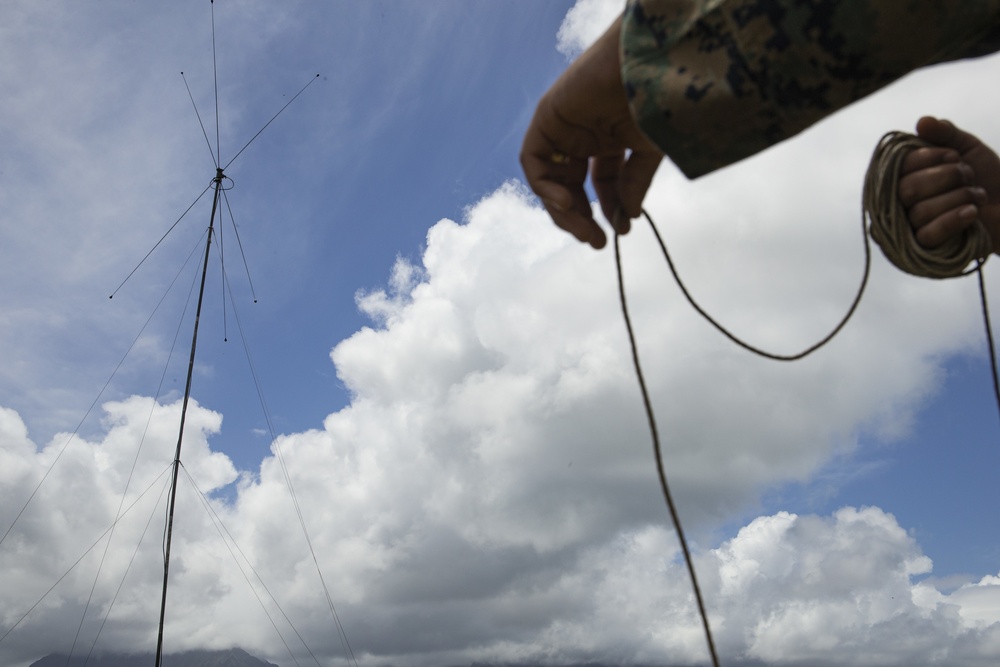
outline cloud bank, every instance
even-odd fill
[[[171,650],[244,646],[285,665],[312,661],[284,619],[290,619],[322,665],[347,662],[286,488],[287,469],[326,582],[355,656],[364,665],[506,663],[696,664],[707,657],[687,578],[660,494],[617,298],[612,253],[590,251],[557,231],[521,185],[511,180],[469,207],[461,221],[442,219],[431,228],[418,260],[398,259],[383,287],[360,291],[356,303],[371,322],[336,345],[330,356],[352,400],[312,431],[284,433],[258,469],[241,471],[211,445],[225,427],[222,414],[196,403],[188,418],[166,637]],[[834,463],[849,466],[860,442],[900,439],[940,381],[947,358],[970,353],[980,334],[975,296],[964,283],[930,283],[901,276],[876,257],[870,292],[848,329],[827,348],[797,365],[775,364],[735,349],[693,313],[673,286],[648,230],[640,222],[623,243],[627,291],[666,453],[667,470],[689,534],[724,665],[993,665],[1000,656],[1000,574],[987,571],[953,585],[934,581],[932,561],[888,507],[846,507],[824,516],[761,509],[761,494],[787,483],[808,483]],[[857,205],[867,149],[887,127],[908,127],[919,112],[958,113],[977,131],[993,122],[986,111],[965,110],[963,91],[995,72],[983,62],[915,78],[752,162],[691,183],[665,164],[647,201],[696,297],[742,336],[776,351],[798,351],[831,329],[850,301],[862,271]],[[58,462],[0,547],[0,633],[0,663],[19,666],[51,651],[88,652],[107,614],[96,651],[147,651],[155,640],[165,482],[177,439],[178,403],[134,396],[103,405],[104,422],[91,434],[33,442],[18,412],[0,408],[0,527],[5,531],[58,455]],[[609,4],[579,2],[559,35],[568,53],[581,48],[609,22]],[[195,487],[208,495],[216,515],[206,512]],[[79,558],[79,564],[32,608]]]
[[[331,358],[352,395],[351,405],[327,417],[322,429],[281,436],[278,440],[328,585],[354,653],[363,664],[463,664],[475,662],[682,664],[703,662],[705,648],[676,541],[661,503],[615,292],[611,254],[593,252],[555,231],[521,186],[511,182],[470,208],[462,224],[443,219],[430,230],[420,266],[399,259],[386,288],[359,293],[358,304],[374,322],[334,348]],[[641,226],[624,240],[627,281],[676,496],[696,545],[697,563],[722,653],[729,664],[986,664],[997,659],[998,578],[990,576],[950,591],[923,581],[933,565],[892,515],[878,508],[845,508],[830,516],[798,516],[785,512],[753,518],[733,536],[715,542],[719,525],[753,507],[763,488],[812,475],[837,454],[850,451],[860,430],[897,428],[935,379],[935,360],[966,337],[967,307],[948,289],[920,291],[880,269],[877,291],[844,336],[865,341],[866,351],[841,343],[794,367],[765,363],[733,350],[681,304]],[[0,552],[5,631],[111,523],[142,435],[146,434],[124,505],[139,501],[119,526],[81,637],[92,639],[144,525],[152,522],[98,647],[139,650],[149,646],[156,606],[161,511],[154,508],[174,448],[178,407],[137,397],[105,405],[104,435],[72,442]],[[185,467],[205,494],[236,483],[234,502],[212,501],[231,534],[315,653],[336,663],[343,659],[276,457],[265,459],[257,475],[241,477],[209,444],[222,416],[195,404],[189,420]],[[190,484],[182,484],[168,638],[173,648],[241,646],[289,661],[239,572]],[[1,646],[8,664],[53,649],[68,650],[95,572],[101,542]],[[65,441],[64,434],[36,451],[16,413],[3,411],[3,520],[5,527]],[[817,280],[816,291],[777,327],[747,322],[752,334],[786,346],[814,334],[813,320],[829,318],[844,299],[836,279]],[[917,302],[947,316],[901,351],[896,340]],[[750,305],[721,283],[704,298],[737,320]],[[718,242],[716,258],[734,254],[747,240],[735,234]],[[267,603],[294,652],[305,655],[276,610]],[[699,226],[678,221],[670,233],[682,237]],[[687,272],[711,285],[712,266]],[[782,315],[775,298],[757,303]],[[903,314],[886,319],[888,302]]]

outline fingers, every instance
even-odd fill
[[[962,154],[981,145],[981,141],[976,137],[954,126],[950,121],[938,119],[930,116],[926,116],[919,119],[916,128],[919,136],[929,142],[938,146],[953,148]]]
[[[626,162],[620,180],[619,189],[621,201],[621,206],[628,219],[637,218],[641,213],[643,201],[663,157],[659,152],[633,151]]]
[[[935,247],[942,244],[954,235],[963,232],[979,218],[980,210],[989,200],[986,190],[977,184],[975,171],[966,160],[973,159],[983,145],[976,137],[956,127],[951,122],[923,116],[917,123],[917,134],[934,146],[912,150],[904,159],[897,192],[901,203],[907,208],[907,214],[919,243],[926,247]]]
[[[575,158],[557,149],[540,129],[537,114],[524,139],[520,159],[529,186],[542,201],[547,211],[557,226],[572,234],[577,239],[599,249],[606,245],[606,236],[594,219],[584,187],[587,170],[587,160]]]
[[[622,221],[622,216],[617,213],[621,207],[621,199],[619,189],[619,184],[624,165],[624,155],[620,155],[598,157],[591,160],[591,180],[603,213],[606,219],[611,222],[616,231],[622,234],[627,233],[630,225],[627,218]]]
[[[529,177],[530,186],[540,198],[546,210],[556,225],[571,234],[579,241],[587,243],[597,250],[606,245],[606,235],[594,219],[588,198],[582,185],[583,181],[581,176],[578,186],[576,183],[569,184],[545,177],[533,180]],[[526,165],[526,175],[528,170]]]
[[[980,207],[989,201],[984,188],[973,185],[975,176],[972,168],[962,162],[940,162],[952,158],[947,149],[916,149],[904,161],[903,171],[912,170],[900,179],[898,187],[899,200],[907,210],[909,221],[916,234],[917,241],[925,247],[932,248],[945,243],[950,237],[963,231],[976,221]]]
[[[529,185],[542,202],[546,210],[557,226],[571,234],[580,241],[587,243],[596,249],[602,248],[606,243],[606,236],[593,218],[588,198],[583,187],[583,180],[586,174],[586,162],[579,160],[573,161],[579,164],[551,165],[539,157],[522,155],[522,163]]]
[[[924,247],[931,248],[941,245],[954,235],[959,234],[975,223],[979,215],[979,209],[977,205],[972,203],[942,204],[940,206],[940,213],[921,224],[915,222],[914,215],[910,214],[910,221],[915,229],[917,241]],[[946,194],[946,199],[952,196]]]
[[[905,156],[901,168],[901,174],[905,175],[942,164],[958,163],[961,158],[960,154],[954,149],[931,146],[913,149]]]
[[[923,200],[935,197],[950,191],[964,188],[974,182],[975,174],[970,166],[962,162],[933,165],[911,172],[900,178],[898,189],[898,193],[901,203],[908,208]]]
[[[988,200],[985,191],[981,187],[957,188],[940,195],[921,200],[908,210],[908,215],[913,226],[918,229],[933,222],[940,217],[950,211],[957,210],[966,206],[971,206],[975,209],[986,204]]]
[[[626,160],[620,155],[596,158],[591,161],[591,179],[603,212],[614,228],[620,234],[626,234],[630,229],[632,219],[640,215],[643,201],[662,158],[660,154],[655,152],[633,151]]]

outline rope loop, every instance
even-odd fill
[[[868,281],[871,255],[869,237],[877,243],[891,263],[907,273],[927,278],[950,278],[977,272],[995,395],[1000,410],[1000,380],[981,267],[993,247],[984,226],[979,221],[959,236],[934,249],[925,249],[918,244],[909,223],[907,212],[898,199],[898,187],[903,159],[909,151],[929,144],[910,134],[894,131],[883,136],[876,148],[865,177],[862,199],[862,232],[865,258],[862,279],[855,297],[843,318],[825,338],[796,354],[775,354],[746,343],[720,324],[699,305],[684,285],[653,219],[645,209],[641,211],[650,226],[670,271],[685,298],[698,313],[733,342],[757,355],[779,361],[793,361],[803,358],[826,344],[843,328],[858,306]],[[635,334],[629,313],[624,283],[619,238],[617,232],[614,237],[614,249],[619,295],[634,366],[648,421],[661,488],[687,566],[698,611],[702,623],[712,665],[716,667],[720,664],[705,605],[688,545],[668,483],[660,440],[650,397],[641,367]],[[974,260],[976,265],[966,272],[966,267]]]
[[[869,233],[889,261],[902,271],[921,277],[942,279],[962,276],[977,270],[978,266],[966,270],[970,263],[987,258],[991,250],[990,238],[983,224],[978,221],[961,234],[952,237],[942,245],[931,249],[922,247],[917,241],[908,220],[906,209],[899,200],[897,193],[903,159],[911,150],[931,145],[918,137],[904,132],[893,131],[884,135],[875,149],[864,180],[863,199],[864,213],[869,222]]]

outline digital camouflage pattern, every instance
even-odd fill
[[[1000,0],[629,0],[623,21],[621,45],[622,76],[633,115],[645,133],[692,179],[742,159],[796,134],[835,111],[871,93],[915,69],[935,63],[983,55],[1000,49]]]

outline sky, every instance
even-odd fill
[[[363,665],[573,664],[704,665],[708,657],[677,541],[662,500],[618,301],[612,253],[582,246],[554,227],[524,184],[517,159],[521,138],[542,92],[621,10],[620,2],[285,2],[222,0],[214,4],[218,85],[218,145],[210,3],[16,2],[0,9],[0,350],[0,610],[0,664],[20,667],[51,652],[142,652],[154,649],[159,601],[165,474],[174,455],[193,319],[190,299],[210,213],[216,149],[224,166],[295,93],[313,83],[224,170],[232,181],[211,259],[183,450],[165,637],[167,651],[238,646],[278,664],[348,664],[286,483],[286,472],[352,654]],[[930,282],[899,273],[876,252],[865,301],[840,337],[804,361],[782,365],[734,348],[684,302],[643,222],[622,240],[626,287],[675,497],[688,533],[723,665],[994,665],[1000,658],[1000,531],[996,524],[1000,436],[974,279]],[[846,310],[861,277],[860,190],[871,149],[888,129],[910,129],[921,114],[944,116],[998,146],[996,56],[916,73],[759,156],[691,182],[665,161],[646,200],[690,289],[707,309],[740,335],[775,352],[795,352],[823,336]],[[1000,293],[992,261],[985,268],[988,291]]]

